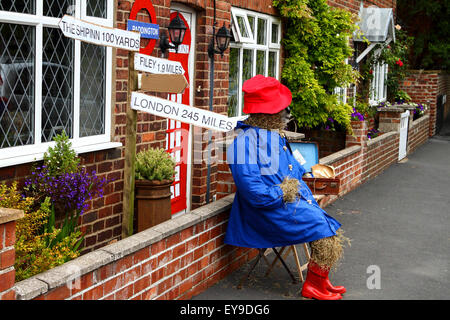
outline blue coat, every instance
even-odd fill
[[[316,202],[311,191],[302,179],[305,170],[294,157],[285,139],[275,132],[246,125],[239,121],[236,129],[239,133],[227,150],[227,161],[233,176],[237,189],[231,211],[224,243],[236,246],[252,248],[269,248],[309,242],[334,235],[341,224],[325,212]],[[284,203],[282,189],[278,186],[286,176],[299,179],[300,184],[299,191],[301,195],[301,199],[291,203]]]

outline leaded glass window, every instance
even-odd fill
[[[60,29],[52,28],[43,28],[43,43],[42,82],[42,121],[42,142],[51,142],[54,136],[64,131],[70,138],[73,138],[73,80],[74,58],[74,40],[64,37]]]
[[[0,11],[7,11],[21,13],[34,14],[35,10],[36,0],[25,0],[21,1],[11,0],[1,0],[0,3]]]
[[[35,55],[33,54],[35,49],[34,37],[35,33],[35,28],[31,26],[20,25],[5,23],[0,23],[0,148],[4,148],[32,144],[34,141],[34,120],[35,98]]]
[[[107,18],[107,6],[106,1],[92,0],[87,0],[86,5],[86,15],[89,16],[100,18]]]
[[[26,0],[22,1],[0,0],[0,150],[0,167],[31,161],[41,158],[55,136],[63,131],[69,136],[76,150],[99,150],[111,143],[111,110],[112,48],[98,46],[67,38],[63,35],[58,26],[59,18],[67,14],[79,17],[86,21],[113,28],[113,2],[105,0],[50,0],[46,1]]]
[[[103,134],[105,130],[104,108],[105,104],[105,83],[103,80],[106,75],[106,48],[87,43],[82,43],[81,74],[80,107],[80,136],[82,137]],[[91,57],[97,57],[95,60]]]

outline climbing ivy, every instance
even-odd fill
[[[358,74],[345,60],[352,55],[353,50],[348,42],[356,28],[356,17],[347,11],[329,6],[326,0],[274,0],[273,4],[279,11],[284,21],[285,31],[283,42],[286,55],[281,77],[283,82],[289,87],[293,95],[291,111],[300,127],[317,127],[324,126],[329,118],[351,133],[350,120],[352,109],[350,105],[341,103],[333,92],[334,88],[347,86],[357,80]]]

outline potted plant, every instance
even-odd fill
[[[171,218],[171,194],[170,187],[172,184],[175,171],[175,162],[170,155],[164,149],[156,148],[149,148],[151,149],[141,151],[136,155],[135,172],[135,187],[137,207],[137,233],[163,222]]]

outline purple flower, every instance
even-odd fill
[[[364,121],[364,117],[361,113],[356,111],[354,107],[353,110],[354,111],[351,115],[353,121],[354,120]]]
[[[57,176],[51,176],[44,165],[30,178],[26,180],[25,184],[31,191],[41,195],[50,197],[52,202],[56,204],[68,211],[77,210],[81,215],[88,206],[86,202],[96,196],[103,197],[103,188],[109,181],[103,178],[101,179],[93,173],[89,174],[85,168],[80,168],[76,173],[67,173]]]

